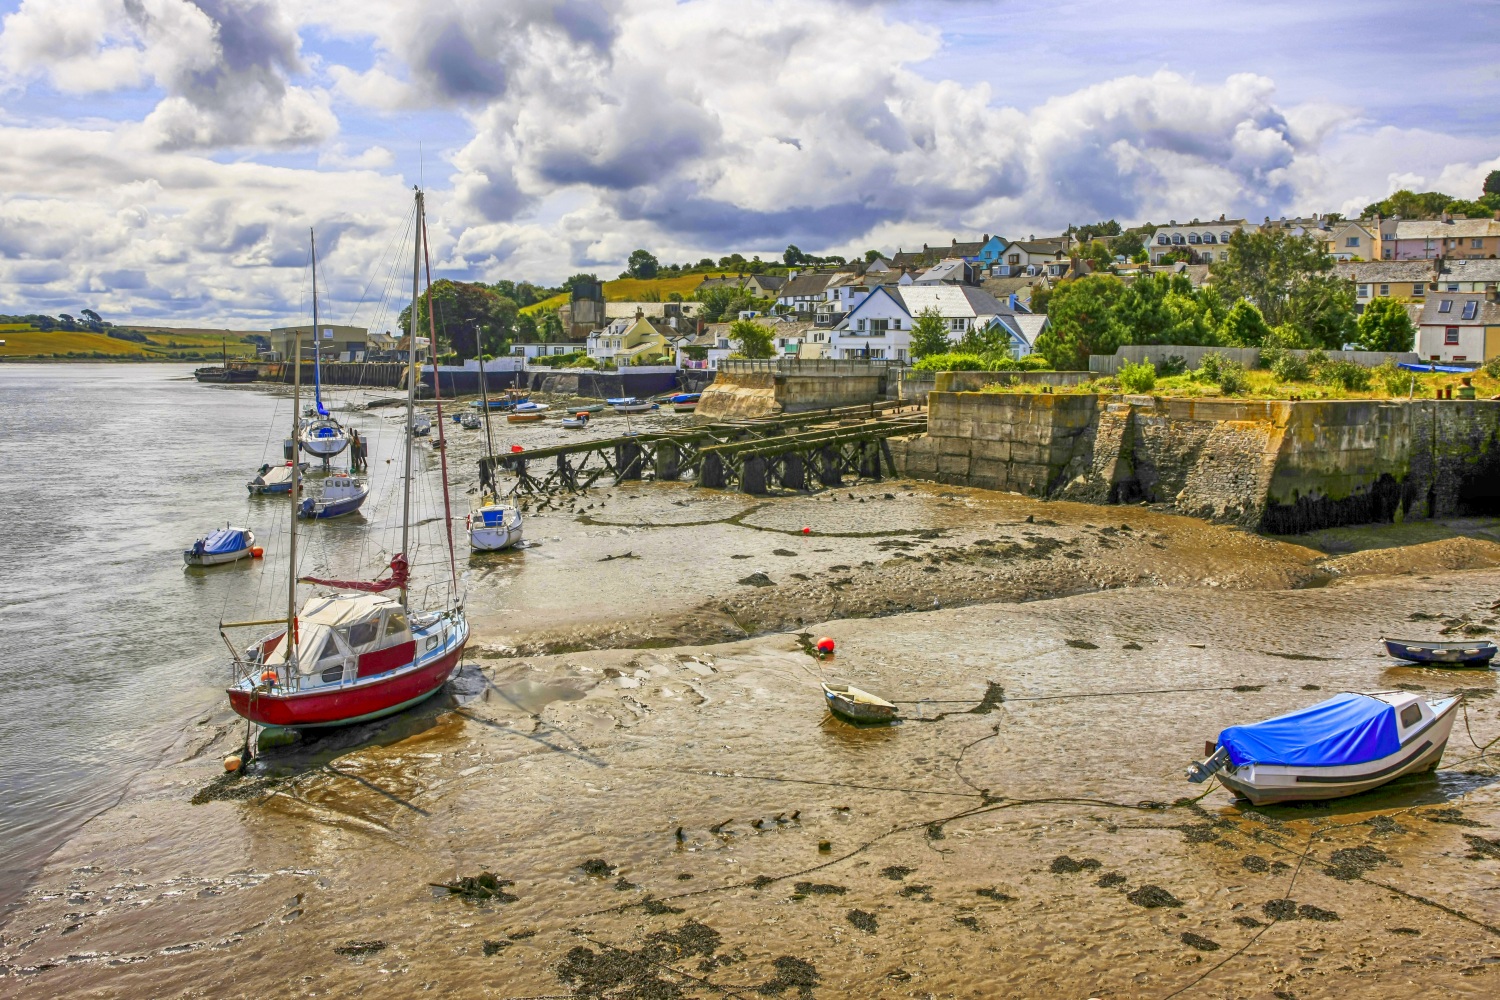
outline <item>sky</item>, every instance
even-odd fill
[[[1476,198],[1485,173],[1500,166],[1500,0],[1454,0],[1439,9],[1402,0],[1131,0],[423,0],[0,0],[0,313],[99,311],[108,320],[259,329],[307,317],[309,232],[317,232],[323,313],[337,321],[388,329],[408,285],[412,186],[426,190],[434,277],[555,283],[580,270],[613,278],[638,246],[671,263],[738,253],[778,259],[785,246],[849,256],[997,234],[1014,239],[1058,233],[1070,223],[1351,213],[1403,186]]]

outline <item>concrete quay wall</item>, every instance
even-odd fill
[[[832,373],[788,374],[769,372],[736,372],[720,371],[714,382],[703,390],[696,414],[703,419],[754,418],[865,404],[885,399],[886,376],[882,374],[854,374]]]
[[[1183,513],[1275,533],[1292,533],[1337,525],[1470,514],[1500,514],[1500,401],[1263,401],[1095,395],[935,391],[929,394],[929,434],[891,444],[900,469],[911,477],[1083,502],[1168,504]]]

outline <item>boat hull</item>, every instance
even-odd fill
[[[324,459],[332,458],[343,452],[348,446],[348,437],[341,437],[317,438],[302,437],[301,442],[301,447],[303,451],[317,458]]]
[[[898,717],[898,710],[893,706],[875,705],[857,701],[834,692],[825,690],[825,701],[830,711],[835,715],[848,721],[863,724],[892,722]]]
[[[356,497],[341,498],[329,501],[324,501],[309,497],[304,499],[298,512],[300,517],[308,519],[329,519],[354,513],[360,509],[368,494],[367,491]]]
[[[618,413],[637,413],[646,412],[656,408],[656,404],[644,403],[636,404],[614,404],[613,409]]]
[[[513,412],[507,415],[507,421],[511,423],[520,423],[539,422],[544,419],[544,413],[533,411],[525,411],[523,412]]]
[[[1486,667],[1497,653],[1497,645],[1486,641],[1462,641],[1449,644],[1431,643],[1384,638],[1383,642],[1387,652],[1392,656],[1409,662],[1466,667]]]
[[[1217,777],[1232,792],[1258,806],[1283,802],[1324,800],[1343,797],[1369,791],[1408,775],[1438,767],[1457,715],[1459,700],[1455,700],[1427,726],[1412,736],[1395,753],[1363,764],[1332,767],[1298,767],[1257,764],[1219,772]]]
[[[210,566],[227,564],[252,557],[251,547],[247,547],[230,553],[196,554],[191,550],[184,550],[184,561],[187,566]]]
[[[372,720],[400,711],[433,695],[441,688],[461,660],[467,637],[467,632],[452,649],[430,663],[383,677],[345,687],[284,695],[232,687],[228,692],[231,706],[236,713],[259,725],[295,729],[334,727]]]
[[[673,404],[674,412],[681,413],[691,413],[695,411],[698,404],[695,402],[691,403],[683,403]]]

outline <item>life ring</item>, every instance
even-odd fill
[[[273,670],[265,670],[260,676],[261,682],[274,687],[278,681],[278,674]]]

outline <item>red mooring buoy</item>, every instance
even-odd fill
[[[819,654],[823,656],[832,656],[835,651],[835,641],[830,637],[823,637],[817,643],[816,648]]]
[[[810,535],[812,528],[805,526],[801,530],[802,535]]]

